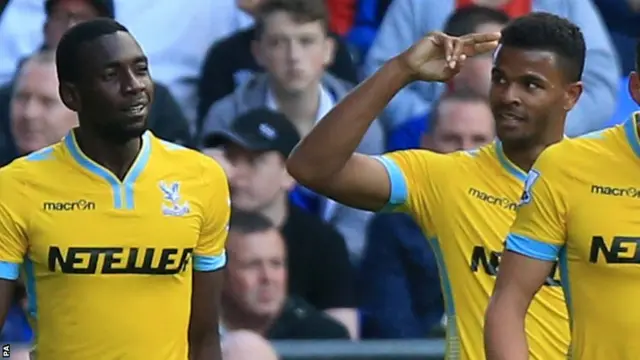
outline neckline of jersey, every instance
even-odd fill
[[[145,132],[142,137],[142,145],[133,163],[122,181],[114,174],[109,170],[88,157],[79,147],[73,129],[63,139],[64,145],[77,164],[83,169],[105,181],[111,186],[114,197],[114,207],[117,209],[134,209],[133,191],[134,185],[137,180],[146,166],[149,159],[149,155],[151,147],[151,136],[149,131]]]
[[[504,170],[519,181],[524,182],[527,176],[527,172],[526,172],[513,163],[506,155],[503,150],[502,144],[499,140],[495,140],[495,153],[499,163]]]
[[[639,120],[640,112],[634,112],[626,122],[623,125],[626,137],[630,147],[636,156],[640,157],[640,138],[638,132],[638,124]]]

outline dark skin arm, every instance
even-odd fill
[[[15,290],[15,281],[11,280],[0,279],[0,324],[4,324],[7,314],[11,306],[14,292]]]
[[[528,360],[529,356],[525,330],[525,319],[530,303],[540,288],[544,283],[554,264],[553,262],[538,260],[506,250],[500,264],[496,285],[486,313],[484,334],[486,356],[487,360]]]
[[[382,164],[373,158],[354,153],[370,125],[399,90],[416,80],[431,81],[447,81],[460,70],[460,66],[467,57],[493,50],[497,45],[500,34],[473,34],[458,38],[448,36],[442,33],[430,33],[409,49],[388,62],[377,72],[355,89],[327,114],[301,142],[287,160],[287,171],[301,184],[319,193],[346,205],[366,210],[379,210],[386,204],[390,196],[391,186],[386,170]]]
[[[220,296],[223,284],[223,278],[221,269],[216,271],[207,272],[193,271],[193,278],[192,305],[189,333],[189,338],[190,360],[222,360],[219,332],[219,322]]]

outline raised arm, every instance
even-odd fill
[[[446,81],[458,72],[466,57],[494,50],[500,34],[474,34],[458,38],[450,37],[441,33],[432,33],[422,39],[412,47],[388,62],[379,70],[342,100],[332,111],[328,113],[302,141],[288,159],[287,168],[290,174],[301,184],[346,205],[367,210],[377,211],[385,206],[393,195],[389,173],[383,163],[374,158],[354,153],[369,126],[399,90],[416,80],[431,81]]]

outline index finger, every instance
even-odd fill
[[[465,35],[461,37],[465,45],[472,45],[480,43],[491,42],[499,41],[501,37],[501,32],[493,32],[491,33],[474,33]]]

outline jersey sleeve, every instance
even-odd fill
[[[405,150],[374,157],[382,163],[386,170],[391,184],[390,198],[383,211],[396,211],[408,213],[426,222],[427,228],[434,229],[432,217],[433,210],[437,208],[442,196],[440,184],[445,179],[444,175],[449,158],[445,155],[439,154],[425,150]]]
[[[21,214],[22,212],[20,206],[24,203],[22,199],[23,189],[20,189],[20,183],[15,180],[15,175],[7,169],[2,169],[0,173],[0,208],[0,279],[11,280],[16,280],[19,275],[19,269],[27,252],[28,246],[26,231],[26,220]]]
[[[203,222],[199,239],[194,254],[194,271],[214,271],[223,268],[226,264],[226,257],[225,246],[228,234],[230,213],[230,204],[229,187],[226,175],[220,166],[216,163],[212,162],[204,173],[203,178],[204,184],[202,190],[205,199],[203,209]]]
[[[564,245],[566,237],[566,225],[567,203],[565,190],[566,186],[566,179],[561,168],[563,162],[556,158],[557,150],[552,148],[542,153],[529,173],[525,183],[525,187],[517,211],[517,217],[506,240],[506,249],[536,259],[546,261],[556,261],[560,250]]]

